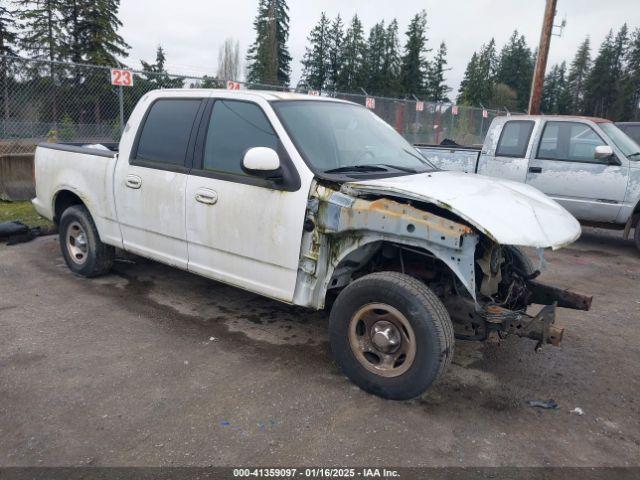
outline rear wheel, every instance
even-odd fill
[[[635,226],[634,235],[634,241],[637,249],[640,250],[640,216],[639,216]]]
[[[366,391],[386,398],[400,400],[409,399],[420,395],[443,374],[453,355],[454,337],[452,324],[445,307],[430,289],[415,278],[397,272],[381,272],[362,277],[346,287],[337,298],[330,315],[330,343],[334,356],[345,374],[355,383]]]
[[[66,209],[61,216],[59,227],[59,237],[62,254],[70,270],[76,274],[87,277],[94,277],[108,272],[112,267],[116,249],[101,242],[93,220],[87,209],[80,205],[75,205]]]

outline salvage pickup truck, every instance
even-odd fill
[[[291,304],[319,310],[330,304],[329,342],[336,359],[347,376],[366,391],[391,399],[407,399],[421,394],[444,372],[454,353],[454,333],[460,338],[477,340],[496,339],[510,333],[535,340],[538,346],[560,343],[563,330],[554,323],[556,306],[587,310],[592,298],[538,283],[538,273],[517,246],[560,249],[580,236],[580,225],[563,207],[533,188],[518,183],[436,169],[384,121],[365,108],[348,102],[289,93],[201,90],[154,90],[140,99],[125,128],[118,151],[65,144],[41,144],[35,154],[36,197],[33,202],[38,212],[59,225],[61,253],[74,274],[91,277],[109,272],[118,248]],[[533,303],[544,306],[531,315],[526,308]]]
[[[465,147],[416,145],[423,155],[441,169],[469,172],[512,180],[530,185],[545,193],[562,205],[583,224],[613,229],[624,230],[624,239],[628,238],[633,228],[636,248],[640,249],[640,146],[609,120],[589,117],[561,116],[504,116],[493,119],[482,147]]]

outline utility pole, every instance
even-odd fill
[[[556,9],[557,0],[546,0],[546,6],[543,21],[537,58],[534,72],[529,105],[529,114],[534,115],[540,114],[540,109],[546,69],[550,43],[553,30],[553,25]]]

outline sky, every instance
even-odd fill
[[[405,38],[404,33],[411,17],[423,8],[427,11],[428,25],[428,48],[435,50],[426,56],[431,56],[443,40],[447,44],[449,68],[446,81],[456,94],[471,54],[494,36],[499,49],[507,41],[515,28],[524,35],[532,50],[538,43],[545,1],[541,0],[335,0],[312,1],[308,0],[288,0],[290,12],[290,36],[288,44],[292,58],[292,85],[296,84],[301,74],[301,60],[304,54],[308,35],[323,11],[331,18],[339,14],[348,22],[356,12],[361,19],[367,33],[374,24],[383,19],[387,23],[396,17],[399,22],[402,46]],[[126,63],[133,68],[140,68],[139,59],[154,60],[157,46],[162,44],[167,56],[167,68],[170,72],[191,75],[215,74],[219,46],[229,37],[239,40],[243,65],[246,50],[254,40],[253,22],[259,0],[236,0],[232,1],[208,0],[121,0],[120,20],[124,23],[120,32],[132,48]],[[640,0],[558,0],[556,25],[565,19],[567,23],[561,36],[553,36],[549,57],[549,66],[564,60],[570,62],[578,46],[587,35],[592,39],[592,57],[610,28],[617,30],[625,21],[631,29],[640,27]]]

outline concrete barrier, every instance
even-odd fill
[[[33,177],[33,169],[34,153],[17,153],[15,154],[6,154],[0,155],[0,199],[7,201],[20,201],[29,200],[35,197],[35,183]]]

